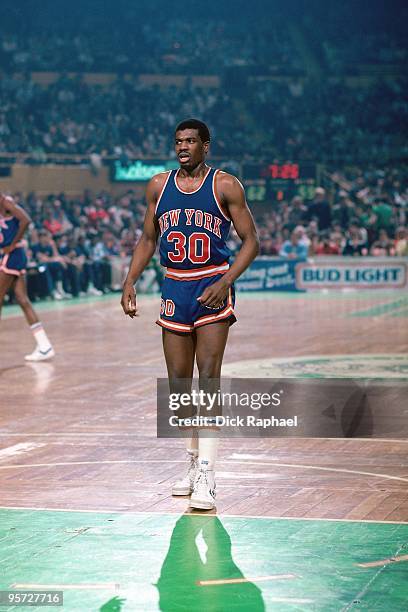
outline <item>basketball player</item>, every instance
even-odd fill
[[[154,254],[159,234],[161,263],[167,270],[163,283],[160,316],[157,322],[162,328],[162,339],[169,380],[192,379],[195,359],[198,367],[200,383],[220,379],[222,361],[230,325],[235,322],[233,282],[249,265],[258,253],[259,243],[253,219],[247,205],[242,184],[233,176],[209,167],[205,161],[210,142],[210,134],[206,124],[191,118],[179,124],[175,132],[175,151],[181,168],[153,176],[148,184],[146,193],[147,205],[143,233],[135,249],[123,290],[122,307],[125,313],[133,318],[137,313],[136,296],[134,285]],[[210,437],[207,431],[194,429],[187,439],[188,469],[186,477],[175,483],[172,490],[173,495],[191,495],[190,507],[207,510],[214,508],[215,489],[214,470],[218,442],[215,430]],[[241,247],[231,267],[226,242],[231,221],[242,241]]]
[[[28,361],[43,361],[51,358],[56,354],[32,306],[27,294],[25,279],[25,269],[27,258],[21,240],[31,220],[24,210],[14,202],[12,198],[0,193],[0,312],[5,297],[9,290],[13,289],[16,300],[22,309],[36,341],[36,347],[33,352],[24,358]]]

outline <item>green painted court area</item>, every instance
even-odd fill
[[[376,317],[384,315],[399,316],[406,316],[408,309],[408,297],[405,296],[400,299],[387,302],[367,308],[362,309],[350,314],[350,316],[359,317]]]
[[[20,588],[55,589],[64,590],[64,610],[85,612],[102,611],[224,612],[228,611],[257,612],[264,610],[335,612],[341,610],[396,611],[407,610],[408,586],[408,525],[386,523],[193,515],[153,514],[2,509],[0,513],[1,564],[0,589]],[[357,564],[375,563],[367,568]],[[0,607],[12,611],[22,608]]]

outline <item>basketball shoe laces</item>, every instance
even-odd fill
[[[214,499],[216,494],[215,491],[216,486],[215,484],[215,480],[213,480],[213,489],[211,487],[208,474],[210,470],[204,469],[199,468],[196,477],[194,484],[194,494],[200,493],[206,495],[211,495]]]
[[[192,453],[189,453],[190,461],[185,478],[185,479],[189,481],[192,487],[194,483],[196,476],[198,465],[198,459],[196,455]]]

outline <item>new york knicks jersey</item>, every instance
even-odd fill
[[[24,248],[22,246],[22,242],[17,243],[12,253],[4,254],[1,249],[10,245],[17,235],[20,225],[20,220],[13,216],[4,216],[0,214],[0,270],[8,274],[19,276],[25,273],[25,269],[27,264],[27,259]],[[7,198],[3,197],[3,203],[7,209]],[[2,198],[1,193],[0,198]]]
[[[15,217],[5,217],[0,214],[0,249],[3,247],[8,246],[12,243],[14,239],[17,234],[19,227],[19,220]]]
[[[177,181],[178,170],[170,170],[156,206],[156,217],[160,230],[160,260],[162,265],[172,269],[189,270],[216,266],[228,265],[230,253],[226,243],[230,227],[231,221],[222,210],[217,197],[215,186],[215,179],[218,169],[209,168],[201,184],[195,191],[188,193],[182,190]]]

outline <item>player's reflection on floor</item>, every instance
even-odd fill
[[[54,363],[45,362],[37,363],[33,362],[29,362],[25,364],[25,368],[30,368],[34,374],[32,382],[34,387],[32,387],[34,395],[41,395],[47,391],[51,383],[55,379],[56,369]]]
[[[246,579],[233,560],[231,552],[231,540],[221,521],[215,515],[205,516],[183,515],[177,522],[173,531],[168,552],[163,563],[160,576],[156,586],[159,592],[159,607],[162,612],[174,612],[174,610],[217,612],[224,610],[263,612],[265,607],[261,591],[256,585],[250,582],[232,583],[230,579]]]
[[[123,604],[126,602],[126,599],[115,596],[100,607],[99,612],[121,612]]]

